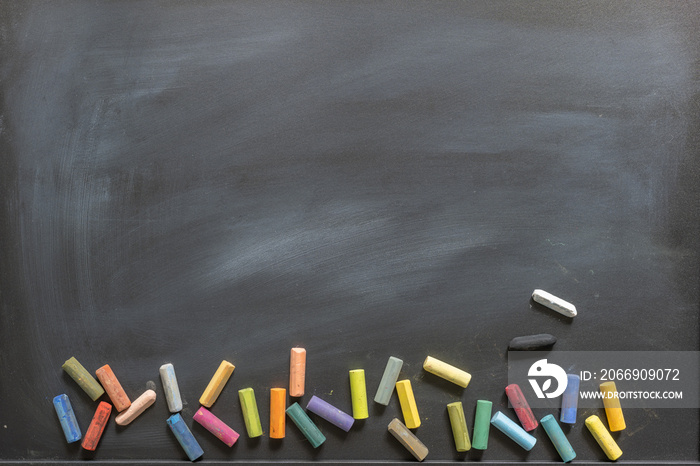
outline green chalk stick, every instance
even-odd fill
[[[258,437],[262,435],[262,428],[253,388],[246,388],[239,390],[239,397],[247,432],[249,437],[252,438]]]
[[[474,424],[472,442],[472,448],[482,450],[486,450],[488,445],[489,432],[490,426],[490,421],[492,409],[492,402],[484,400],[478,400],[477,404]]]

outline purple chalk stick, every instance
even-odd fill
[[[335,407],[323,400],[313,395],[307,405],[307,409],[345,431],[348,432],[354,423],[354,418],[346,413]]]

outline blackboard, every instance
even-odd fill
[[[155,2],[1,1],[0,6],[0,188],[2,192],[0,248],[0,459],[8,461],[170,461],[186,459],[164,422],[168,415],[157,373],[161,363],[174,363],[186,405],[183,414],[205,451],[204,461],[400,461],[412,458],[385,430],[392,417],[402,417],[395,397],[387,408],[370,404],[370,417],[346,433],[318,421],[329,440],[314,451],[290,422],[285,440],[246,439],[236,390],[255,388],[265,431],[269,387],[287,386],[290,347],[301,346],[308,350],[307,392],[303,405],[313,393],[349,411],[348,369],[364,368],[372,397],[389,355],[405,360],[402,377],[412,380],[423,423],[416,433],[431,450],[427,460],[558,461],[557,453],[540,430],[538,446],[528,454],[494,430],[486,452],[454,453],[445,404],[462,399],[471,427],[476,399],[488,399],[512,416],[505,399],[507,344],[513,336],[547,332],[560,338],[554,350],[698,350],[698,268],[700,149],[700,9],[697,2],[627,1],[570,2],[434,1]],[[110,423],[94,455],[65,443],[50,399],[68,393],[84,429],[96,406],[61,369],[62,362],[75,355],[90,371],[109,363],[132,399],[155,381],[159,399],[140,419],[124,429]],[[617,436],[626,461],[699,461],[699,410],[634,410],[625,412],[629,428]],[[223,358],[237,369],[212,411],[244,435],[231,450],[191,421],[201,392]],[[425,373],[420,365],[427,354],[454,363],[473,374],[471,385],[464,390]],[[532,305],[529,294],[539,287],[575,303],[580,314],[573,321]],[[603,461],[604,456],[580,421],[568,433],[580,460]]]

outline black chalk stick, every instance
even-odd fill
[[[557,340],[553,335],[547,334],[535,334],[537,335],[532,335],[516,337],[510,341],[508,349],[511,350],[519,350],[523,351],[530,350],[540,350],[551,346],[555,344]]]

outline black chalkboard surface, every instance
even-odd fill
[[[386,408],[370,403],[370,417],[345,433],[317,419],[328,440],[314,451],[290,422],[282,441],[267,437],[269,388],[287,385],[290,347],[307,348],[307,400],[314,394],[349,412],[348,369],[364,368],[372,398],[389,355],[405,360],[402,376],[412,381],[423,424],[416,433],[431,451],[427,460],[559,461],[557,454],[540,428],[537,446],[528,454],[495,430],[485,452],[455,453],[445,405],[461,399],[471,427],[476,399],[488,399],[512,416],[505,399],[507,342],[518,334],[551,333],[559,338],[554,350],[698,351],[700,124],[700,8],[698,2],[307,1],[101,2],[0,1],[0,229],[0,459],[11,462],[94,460],[128,462],[186,459],[164,421],[169,416],[157,371],[164,362],[174,363],[185,403],[183,415],[205,451],[204,461],[409,461],[411,456],[386,431],[390,420],[401,415],[396,398]],[[60,368],[73,355],[91,371],[109,363],[132,400],[154,381],[159,398],[151,409],[126,429],[110,423],[94,455],[65,443],[51,400],[61,392],[69,395],[84,430],[96,406]],[[628,461],[699,461],[699,410],[636,409],[625,412],[628,429],[615,435]],[[230,450],[191,420],[202,391],[223,358],[237,367],[213,411],[243,435]],[[253,441],[245,436],[237,389],[254,387],[266,435]],[[465,390],[422,371],[427,354],[470,371],[473,380]],[[572,320],[533,306],[529,294],[539,287],[576,304],[580,315]],[[580,421],[567,432],[580,461],[606,460]]]

